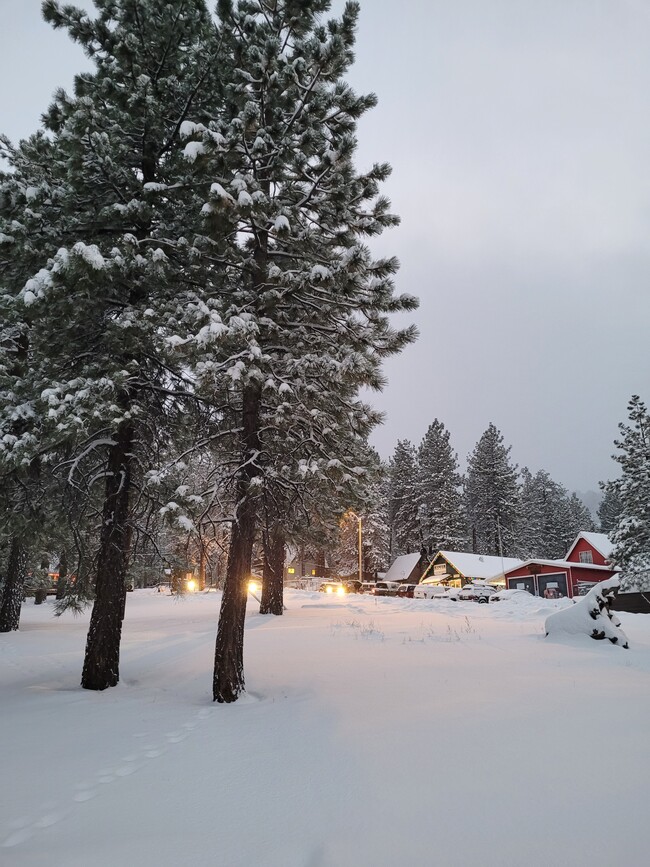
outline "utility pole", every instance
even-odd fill
[[[362,518],[353,511],[348,511],[348,514],[356,519],[358,523],[358,578],[359,582],[363,582],[363,558],[362,535]]]

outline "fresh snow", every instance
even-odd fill
[[[419,553],[412,553],[398,556],[391,565],[386,574],[383,580],[403,582],[409,577],[422,557]]]
[[[487,605],[360,596],[333,597],[311,592],[287,591],[284,617],[260,616],[252,598],[248,610],[245,653],[248,693],[232,706],[211,703],[211,672],[220,593],[194,594],[181,599],[147,590],[128,594],[119,686],[99,693],[78,687],[89,615],[52,618],[53,604],[25,603],[19,632],[0,635],[0,729],[3,785],[0,789],[0,863],[5,867],[141,867],[334,867],[436,865],[447,867],[601,867],[646,865],[650,848],[650,827],[647,821],[647,729],[650,716],[650,616],[621,614],[630,650],[584,637],[543,638],[547,614],[571,606],[570,600],[521,600]]]
[[[521,565],[522,561],[515,558],[494,556],[444,550],[439,552],[450,563],[463,575],[472,579],[487,580],[501,576],[504,572]]]
[[[620,621],[616,614],[607,608],[611,593],[619,587],[619,579],[614,577],[597,584],[583,597],[576,600],[575,604],[549,615],[546,621],[545,630],[548,635],[585,635],[597,640],[608,640],[624,648],[628,648],[628,639],[620,627]]]

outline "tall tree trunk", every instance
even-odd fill
[[[132,458],[133,428],[124,423],[118,429],[114,445],[110,447],[98,560],[95,599],[87,639],[81,686],[87,689],[102,690],[116,685],[119,681],[119,659],[122,623],[126,597],[126,575],[130,551],[131,531],[129,524]]]
[[[8,632],[18,630],[24,589],[25,574],[27,559],[27,551],[20,539],[14,536],[11,542],[4,591],[0,608],[0,632]]]
[[[279,525],[274,525],[270,533],[265,535],[264,546],[263,582],[260,609],[260,614],[282,615],[284,610],[283,595],[283,583],[285,552],[285,538],[282,529]]]
[[[200,546],[198,582],[200,591],[204,591],[206,584],[206,561],[207,561],[204,543],[201,539]]]
[[[213,681],[213,700],[225,703],[235,702],[245,688],[243,661],[244,626],[247,596],[258,510],[258,496],[251,483],[259,474],[258,456],[260,449],[260,411],[261,389],[258,384],[251,383],[243,391],[243,426],[242,435],[245,448],[237,485],[237,506],[233,525],[216,641]]]
[[[66,597],[67,589],[67,553],[65,549],[63,549],[60,555],[58,567],[58,576],[56,590],[56,599],[61,600]]]

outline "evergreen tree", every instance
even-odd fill
[[[376,577],[378,572],[387,570],[390,565],[390,527],[388,515],[389,496],[389,479],[387,467],[380,464],[377,457],[377,470],[369,485],[364,498],[363,510],[363,550],[364,570]]]
[[[390,482],[388,515],[391,533],[391,544],[390,557],[391,561],[402,555],[420,550],[422,543],[418,505],[416,498],[417,472],[417,454],[413,445],[407,440],[399,440],[389,465]]]
[[[621,477],[610,485],[620,504],[619,520],[613,534],[614,547],[613,558],[626,574],[626,585],[644,589],[650,588],[650,416],[645,404],[638,395],[634,395],[628,405],[629,423],[619,425],[621,436],[615,443],[619,453],[613,456],[621,468]]]
[[[13,398],[1,407],[0,429],[6,430],[20,405],[28,422],[5,453],[5,463],[17,465],[40,455],[66,454],[71,481],[95,465],[92,479],[104,485],[101,527],[94,579],[94,601],[81,685],[100,690],[118,683],[120,633],[126,595],[125,582],[134,527],[134,503],[146,490],[159,442],[172,439],[174,430],[186,432],[198,406],[183,349],[190,320],[194,337],[196,316],[206,317],[197,286],[202,280],[191,243],[202,199],[200,179],[184,157],[178,134],[189,111],[198,120],[217,110],[213,23],[202,0],[190,4],[163,0],[97,0],[98,18],[49,0],[43,6],[45,18],[55,27],[64,28],[92,59],[95,69],[76,78],[73,97],[60,90],[44,118],[46,133],[39,133],[16,149],[7,146],[13,173],[4,183],[0,198],[12,226],[3,294],[25,339],[28,363],[14,380]]]
[[[236,507],[215,651],[213,694],[215,701],[234,702],[244,689],[243,656],[245,592],[260,515],[260,502],[268,475],[302,476],[305,484],[322,477],[352,488],[364,472],[355,443],[363,443],[380,416],[358,398],[359,387],[381,388],[381,361],[413,339],[414,330],[394,331],[387,314],[415,307],[414,298],[395,295],[392,278],[398,266],[394,259],[373,259],[363,241],[397,222],[378,186],[389,175],[389,166],[378,164],[362,175],[354,167],[356,121],[377,102],[375,96],[357,96],[342,78],[352,62],[358,3],[347,3],[340,18],[323,22],[320,15],[330,8],[329,0],[280,0],[271,4],[258,0],[222,1],[218,8],[227,89],[224,109],[207,124],[185,125],[189,157],[209,170],[214,183],[202,211],[206,219],[201,254],[216,265],[208,288],[231,330],[216,343],[203,347],[194,369],[202,394],[224,394],[223,425],[232,460],[231,484]],[[281,443],[287,469],[278,471],[274,448]]]
[[[462,480],[458,470],[458,460],[451,447],[449,433],[442,422],[435,420],[428,429],[417,453],[417,479],[414,493],[423,543],[434,553],[438,550],[465,550],[467,543],[467,521],[463,505]]]
[[[601,482],[600,485],[603,492],[603,497],[598,509],[598,516],[600,524],[600,532],[609,533],[617,528],[620,518],[622,506],[618,492],[618,485],[617,481],[611,481],[609,482]]]
[[[549,559],[561,559],[579,532],[593,530],[594,524],[589,510],[575,493],[569,494],[566,488],[552,479],[548,472],[541,470],[534,475],[525,467],[521,473],[520,516],[520,528],[518,536],[518,554],[523,558],[541,557]]]
[[[574,492],[567,497],[564,524],[563,549],[562,554],[557,555],[560,557],[567,552],[570,546],[581,531],[594,531],[596,528],[591,512],[579,496]]]
[[[468,458],[468,469],[466,481],[466,503],[473,551],[480,554],[510,556],[517,551],[517,533],[519,521],[518,469],[510,463],[510,448],[504,445],[503,436],[491,423]]]

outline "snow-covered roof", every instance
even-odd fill
[[[514,558],[475,554],[463,552],[445,551],[440,550],[436,556],[442,555],[460,574],[467,578],[478,579],[486,579],[491,578],[521,564],[521,560]]]
[[[614,546],[606,534],[603,533],[589,532],[584,531],[579,533],[566,554],[564,559],[568,558],[580,540],[583,539],[602,555],[606,559],[610,559]]]
[[[418,553],[414,554],[408,554],[397,557],[383,577],[383,581],[404,581],[409,578],[413,570],[418,564],[421,555]]]
[[[610,573],[619,570],[609,566],[604,566],[587,563],[582,563],[573,561],[559,560],[549,560],[537,558],[532,558],[525,561],[519,561],[514,567],[506,567],[506,572],[512,571],[516,568],[525,567],[535,564],[560,568],[563,569],[574,568],[586,569],[598,571],[605,571]]]

